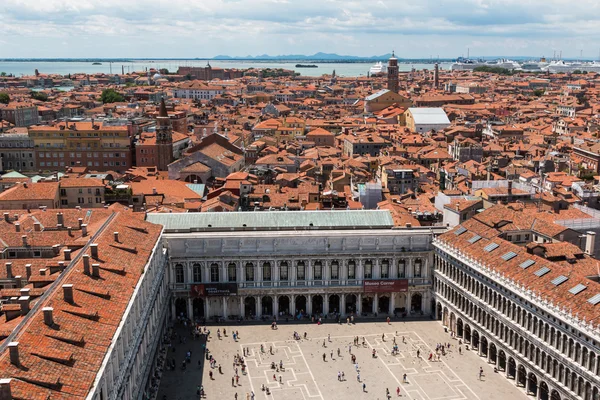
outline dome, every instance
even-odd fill
[[[155,81],[162,78],[162,75],[158,73],[157,73],[153,76],[153,80],[155,80]]]

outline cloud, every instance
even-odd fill
[[[199,57],[225,53],[230,55],[312,53],[319,51],[368,55],[388,53],[391,48],[400,49],[405,57],[424,57],[431,51],[438,51],[442,57],[456,57],[474,42],[481,55],[533,55],[563,48],[565,54],[571,51],[576,57],[582,49],[591,56],[597,52],[595,43],[600,39],[600,2],[593,0],[568,1],[560,0],[381,0],[374,1],[312,0],[168,0],[125,1],[117,0],[3,0],[0,9],[0,35],[6,43],[3,47],[3,57]],[[68,38],[70,46],[58,49],[52,46]]]

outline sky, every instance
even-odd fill
[[[397,55],[404,58],[454,58],[467,55],[476,56],[513,56],[550,57],[561,52],[564,58],[575,58],[598,59],[600,50],[600,1],[593,0],[302,0],[0,0],[0,58],[80,58],[84,57],[161,58],[199,58],[225,55],[229,56],[331,53],[361,56],[383,55],[395,50]]]

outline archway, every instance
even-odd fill
[[[506,356],[504,351],[502,350],[500,350],[498,354],[498,363],[497,363],[499,371],[505,371],[506,369]]]
[[[484,357],[487,357],[488,355],[488,342],[486,337],[484,336],[482,336],[480,340],[480,355]]]
[[[249,296],[244,299],[244,315],[248,318],[255,316],[256,312],[256,300],[253,296]]]
[[[198,182],[195,182],[199,184],[203,183],[201,178],[197,175],[195,174],[191,174],[186,177],[185,178],[185,182],[192,183],[193,183],[196,181]]]
[[[449,312],[448,308],[444,307],[442,317],[442,324],[447,327],[449,323]]]
[[[305,313],[306,307],[306,298],[304,295],[300,295],[296,297],[295,302],[295,315],[297,318],[301,318]]]
[[[458,319],[457,322],[457,326],[456,333],[457,337],[462,338],[464,333],[463,324],[463,323],[462,319]]]
[[[497,349],[495,344],[494,343],[490,343],[489,348],[489,362],[493,364],[496,364],[497,362]]]
[[[340,309],[340,299],[339,295],[335,294],[329,296],[329,308],[328,313],[333,314],[338,313]]]
[[[451,332],[456,332],[456,315],[452,312],[450,315],[449,328]]]
[[[537,398],[538,391],[538,387],[537,378],[533,373],[530,373],[528,377],[529,382],[528,383],[528,394],[529,394]]]
[[[442,306],[439,302],[437,305],[437,320],[443,321],[442,320]]]
[[[511,379],[515,379],[516,377],[516,363],[515,361],[511,356],[508,360],[508,367],[507,374],[507,378]]]
[[[466,325],[464,329],[464,335],[465,343],[471,343],[472,336],[471,333],[471,329],[470,325]]]
[[[283,295],[278,297],[278,309],[281,315],[290,315],[289,309],[290,310],[289,304],[290,302],[289,296]]]
[[[561,398],[559,394],[556,390],[552,390],[550,399],[553,400],[561,400]]]
[[[313,295],[312,298],[312,313],[315,314],[322,314],[323,312],[323,297],[320,295]]]
[[[527,373],[525,369],[522,365],[519,365],[517,371],[517,386],[521,386],[526,387]]]
[[[378,308],[377,312],[380,313],[384,314],[388,314],[389,312],[390,298],[387,296],[380,296],[378,300]]]
[[[182,317],[187,318],[188,316],[187,304],[187,300],[183,298],[177,298],[175,301],[176,317]]]
[[[194,298],[193,303],[193,309],[194,319],[202,318],[206,317],[204,313],[204,299],[200,298],[196,297],[198,298]]]
[[[348,294],[347,296],[346,294],[346,308],[345,313],[347,314],[351,314],[356,312],[356,307],[357,299],[356,295],[352,294]]]
[[[368,313],[373,313],[373,306],[374,302],[373,297],[363,296],[362,299],[362,312],[365,313],[370,314]]]
[[[261,305],[262,315],[273,315],[273,300],[271,296],[263,296],[261,300]]]
[[[540,396],[539,395],[539,400],[549,400],[549,390],[548,385],[544,382],[542,381],[539,386]]]
[[[479,347],[480,342],[479,339],[479,335],[478,331],[474,331],[472,335],[472,346],[474,349],[478,349]]]
[[[422,310],[422,296],[420,293],[416,293],[411,296],[411,311],[416,313],[420,313]]]

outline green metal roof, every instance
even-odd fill
[[[281,230],[304,229],[347,229],[392,228],[394,223],[389,210],[350,210],[328,211],[322,211],[267,211],[245,212],[217,212],[195,213],[152,213],[147,215],[147,221],[165,226],[166,232],[202,231],[211,230],[215,231],[222,230]]]
[[[26,176],[16,171],[12,171],[3,175],[2,174],[2,178],[27,178]]]

